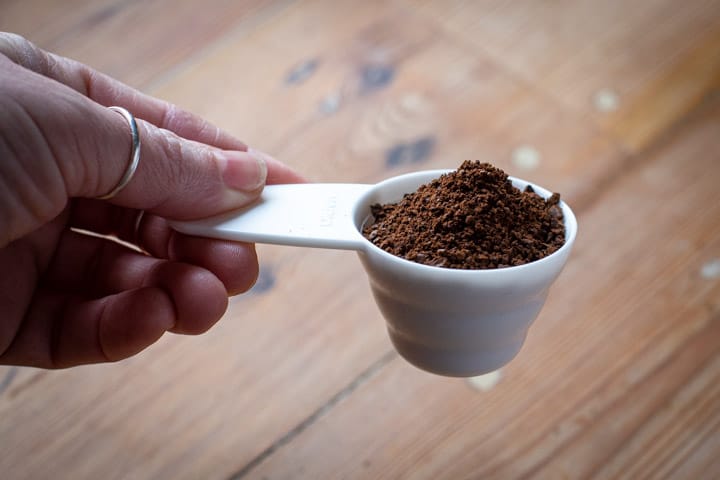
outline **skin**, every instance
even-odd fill
[[[253,245],[193,237],[173,232],[166,219],[185,220],[202,218],[246,205],[257,197],[266,183],[302,182],[300,175],[265,154],[251,150],[242,142],[201,119],[174,106],[138,92],[75,61],[44,52],[19,36],[0,33],[0,363],[52,368],[119,360],[136,354],[159,339],[167,331],[183,334],[202,334],[221,318],[227,307],[228,297],[248,290],[258,277],[258,263]],[[124,117],[106,107],[114,104],[126,108],[137,118],[142,145],[140,164],[131,182],[113,198],[103,202],[96,199],[115,188],[127,167],[130,155],[130,129]],[[126,245],[87,232],[122,239]]]

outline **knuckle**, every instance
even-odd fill
[[[188,126],[192,124],[194,120],[194,115],[186,111],[179,108],[173,104],[167,104],[166,108],[163,115],[162,123],[164,127],[170,130],[178,132],[186,130]]]
[[[162,119],[162,126],[174,132],[190,138],[209,138],[211,142],[216,142],[220,135],[219,130],[207,121],[192,113],[182,109],[173,104],[167,104]]]
[[[163,156],[167,160],[163,163],[166,171],[160,174],[172,176],[170,178],[177,178],[181,176],[183,165],[184,149],[182,140],[175,134],[171,131],[160,128],[157,131],[157,137],[158,144]]]
[[[163,128],[151,127],[147,140],[152,143],[153,161],[147,163],[146,188],[153,188],[155,200],[155,206],[160,209],[169,208],[192,201],[200,209],[216,203],[222,199],[224,192],[222,177],[222,168],[216,158],[216,153],[214,149],[205,145],[187,140],[171,131]],[[187,196],[192,196],[194,200],[189,200]]]
[[[6,56],[16,63],[33,71],[41,73],[45,73],[48,68],[48,62],[47,55],[26,38],[18,34],[1,32],[0,35],[0,53]]]
[[[220,175],[217,164],[214,160],[214,155],[210,149],[198,144],[186,140],[171,131],[164,129],[159,129],[163,154],[166,158],[166,171],[162,174],[171,176],[174,182],[186,188],[192,188],[194,192],[207,186],[207,175],[219,177]]]
[[[26,48],[32,43],[24,37],[20,35],[15,33],[5,32],[0,32],[0,48],[4,51],[7,46],[16,50],[21,50]]]

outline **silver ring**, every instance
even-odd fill
[[[117,106],[110,106],[108,108],[122,115],[131,127],[132,145],[129,164],[125,172],[116,187],[106,194],[97,198],[101,200],[106,200],[114,197],[129,183],[136,171],[139,164],[140,156],[140,149],[141,145],[137,123],[134,116],[125,108]]]

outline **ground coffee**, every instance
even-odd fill
[[[523,192],[513,186],[505,172],[489,164],[476,161],[465,161],[458,169],[420,187],[416,192],[408,194],[398,203],[371,206],[374,221],[364,228],[363,233],[370,241],[387,252],[421,264],[460,269],[489,269],[520,265],[540,259],[554,252],[564,244],[565,232],[558,194],[553,194],[547,201],[535,193],[530,186]]]

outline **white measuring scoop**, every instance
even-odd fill
[[[172,223],[174,229],[191,235],[257,243],[353,250],[357,251],[368,277],[375,300],[386,321],[390,339],[399,353],[412,364],[426,371],[447,376],[475,376],[495,370],[512,360],[520,351],[529,327],[541,310],[551,285],[564,267],[576,236],[577,224],[574,214],[564,202],[559,203],[564,215],[566,235],[565,244],[550,256],[524,265],[497,269],[463,270],[423,265],[393,255],[377,247],[362,235],[363,224],[371,217],[370,205],[397,202],[407,193],[451,170],[433,170],[416,172],[391,178],[374,185],[362,184],[299,184],[266,186],[259,200],[246,208],[226,214],[197,221]],[[522,190],[529,184],[541,197],[548,198],[552,192],[528,182],[510,177],[513,184]]]

